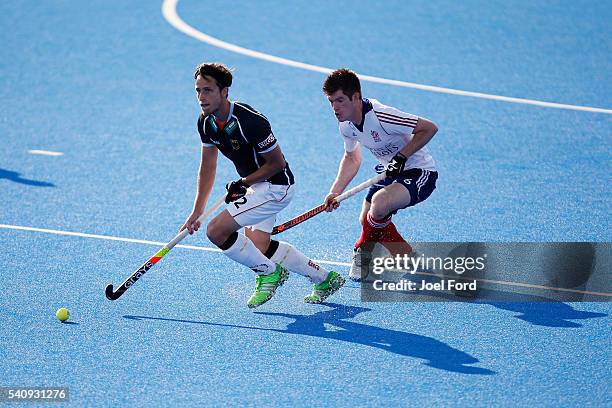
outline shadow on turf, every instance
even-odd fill
[[[579,328],[584,326],[571,320],[581,320],[595,318],[607,317],[609,315],[602,313],[576,310],[571,306],[567,304],[559,302],[533,302],[529,303],[521,302],[488,303],[496,308],[521,313],[515,317],[535,325],[548,327],[567,328]]]
[[[55,187],[55,185],[51,183],[46,182],[27,179],[21,177],[20,173],[0,168],[0,179],[7,179],[14,182],[27,185],[41,187]]]
[[[477,299],[473,300],[474,303],[487,304],[499,309],[520,313],[514,317],[537,326],[564,328],[579,328],[584,325],[570,320],[583,320],[597,318],[607,317],[608,315],[604,313],[584,311],[577,310],[570,304],[559,302],[544,301],[536,296],[522,295],[517,295],[517,301],[494,302],[480,301]]]
[[[427,292],[431,295],[447,301],[453,301],[478,304],[485,304],[500,309],[520,313],[514,317],[534,325],[547,327],[566,328],[579,328],[584,326],[571,320],[583,320],[597,318],[607,317],[608,315],[604,313],[584,311],[577,310],[570,304],[558,301],[553,301],[547,298],[541,296],[490,289],[482,289],[477,298],[465,298],[459,297],[450,293],[441,292]],[[576,297],[575,302],[581,301],[581,297]],[[433,278],[429,278],[430,281],[437,281]],[[504,299],[503,301],[493,299]],[[582,303],[585,307],[588,304]]]
[[[260,315],[285,317],[296,321],[288,324],[286,329],[276,329],[218,323],[129,315],[122,317],[133,320],[154,320],[248,329],[317,337],[336,340],[363,345],[387,351],[398,355],[423,359],[428,366],[448,371],[467,374],[493,375],[495,372],[485,368],[470,366],[480,361],[468,354],[433,338],[349,321],[360,313],[369,311],[372,309],[329,303],[325,303],[331,310],[321,311],[311,315],[301,315],[281,313],[255,312]],[[330,329],[329,325],[336,329]]]

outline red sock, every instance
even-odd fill
[[[396,227],[392,221],[390,224],[385,227],[384,232],[384,236],[382,241],[387,242],[406,242],[404,238],[398,232]]]
[[[399,233],[395,225],[391,222],[385,227],[383,237],[381,243],[390,251],[393,256],[398,255],[410,254],[413,249]]]
[[[391,222],[391,218],[389,216],[387,219],[379,220],[375,220],[368,214],[365,219],[362,228],[362,232],[360,237],[355,244],[355,248],[359,248],[365,242],[380,242],[383,238],[385,234],[385,230]]]

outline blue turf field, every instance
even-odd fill
[[[254,283],[253,274],[216,252],[177,248],[116,303],[104,299],[105,284],[121,281],[157,250],[155,245],[19,229],[18,226],[163,242],[170,240],[192,207],[200,145],[195,126],[198,110],[193,91],[192,69],[203,60],[218,60],[236,68],[231,98],[247,102],[267,115],[298,181],[298,195],[283,215],[287,218],[319,204],[334,177],[342,149],[336,122],[320,89],[325,75],[256,59],[205,44],[178,31],[162,15],[159,1],[55,1],[1,2],[0,93],[4,106],[0,115],[0,276],[0,386],[69,385],[73,406],[237,404],[371,406],[381,405],[572,406],[611,406],[611,303],[361,303],[358,284],[350,283],[324,306],[304,305],[301,300],[310,288],[305,279],[295,274],[270,303],[252,313],[244,305]],[[591,107],[612,109],[612,8],[608,2],[566,1],[456,1],[350,3],[346,2],[234,2],[182,0],[176,10],[184,21],[202,32],[252,50],[325,67],[347,66],[363,74],[450,88]],[[437,189],[429,200],[396,218],[396,225],[413,241],[611,241],[612,114],[555,109],[422,91],[403,87],[363,82],[364,95],[434,120],[441,130],[429,145],[441,171]],[[323,214],[282,235],[303,251],[347,273],[361,199],[351,199],[332,215]],[[221,160],[214,197],[235,173],[227,161]],[[58,324],[53,312],[62,305],[72,310],[71,325]],[[213,248],[203,233],[186,239],[184,244]],[[369,177],[373,160],[366,155],[358,180]],[[33,149],[62,152],[61,157],[31,154]]]

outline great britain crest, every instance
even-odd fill
[[[371,136],[372,136],[374,141],[376,142],[380,142],[381,140],[379,134],[374,130],[371,131]]]

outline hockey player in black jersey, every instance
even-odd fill
[[[233,78],[231,71],[221,63],[204,63],[197,67],[194,74],[196,95],[202,112],[198,118],[197,127],[202,144],[202,150],[194,208],[180,230],[187,228],[190,234],[199,229],[198,217],[203,213],[215,180],[217,159],[219,151],[233,163],[240,178],[227,184],[226,208],[207,224],[207,237],[231,259],[248,267],[256,273],[256,288],[246,304],[251,308],[257,307],[269,300],[288,277],[288,270],[308,277],[313,283],[313,291],[304,300],[309,303],[321,303],[344,284],[344,279],[336,272],[327,270],[310,259],[286,242],[271,240],[271,232],[279,212],[288,205],[294,195],[295,183],[294,177],[266,117],[247,104],[229,100],[228,95]]]

